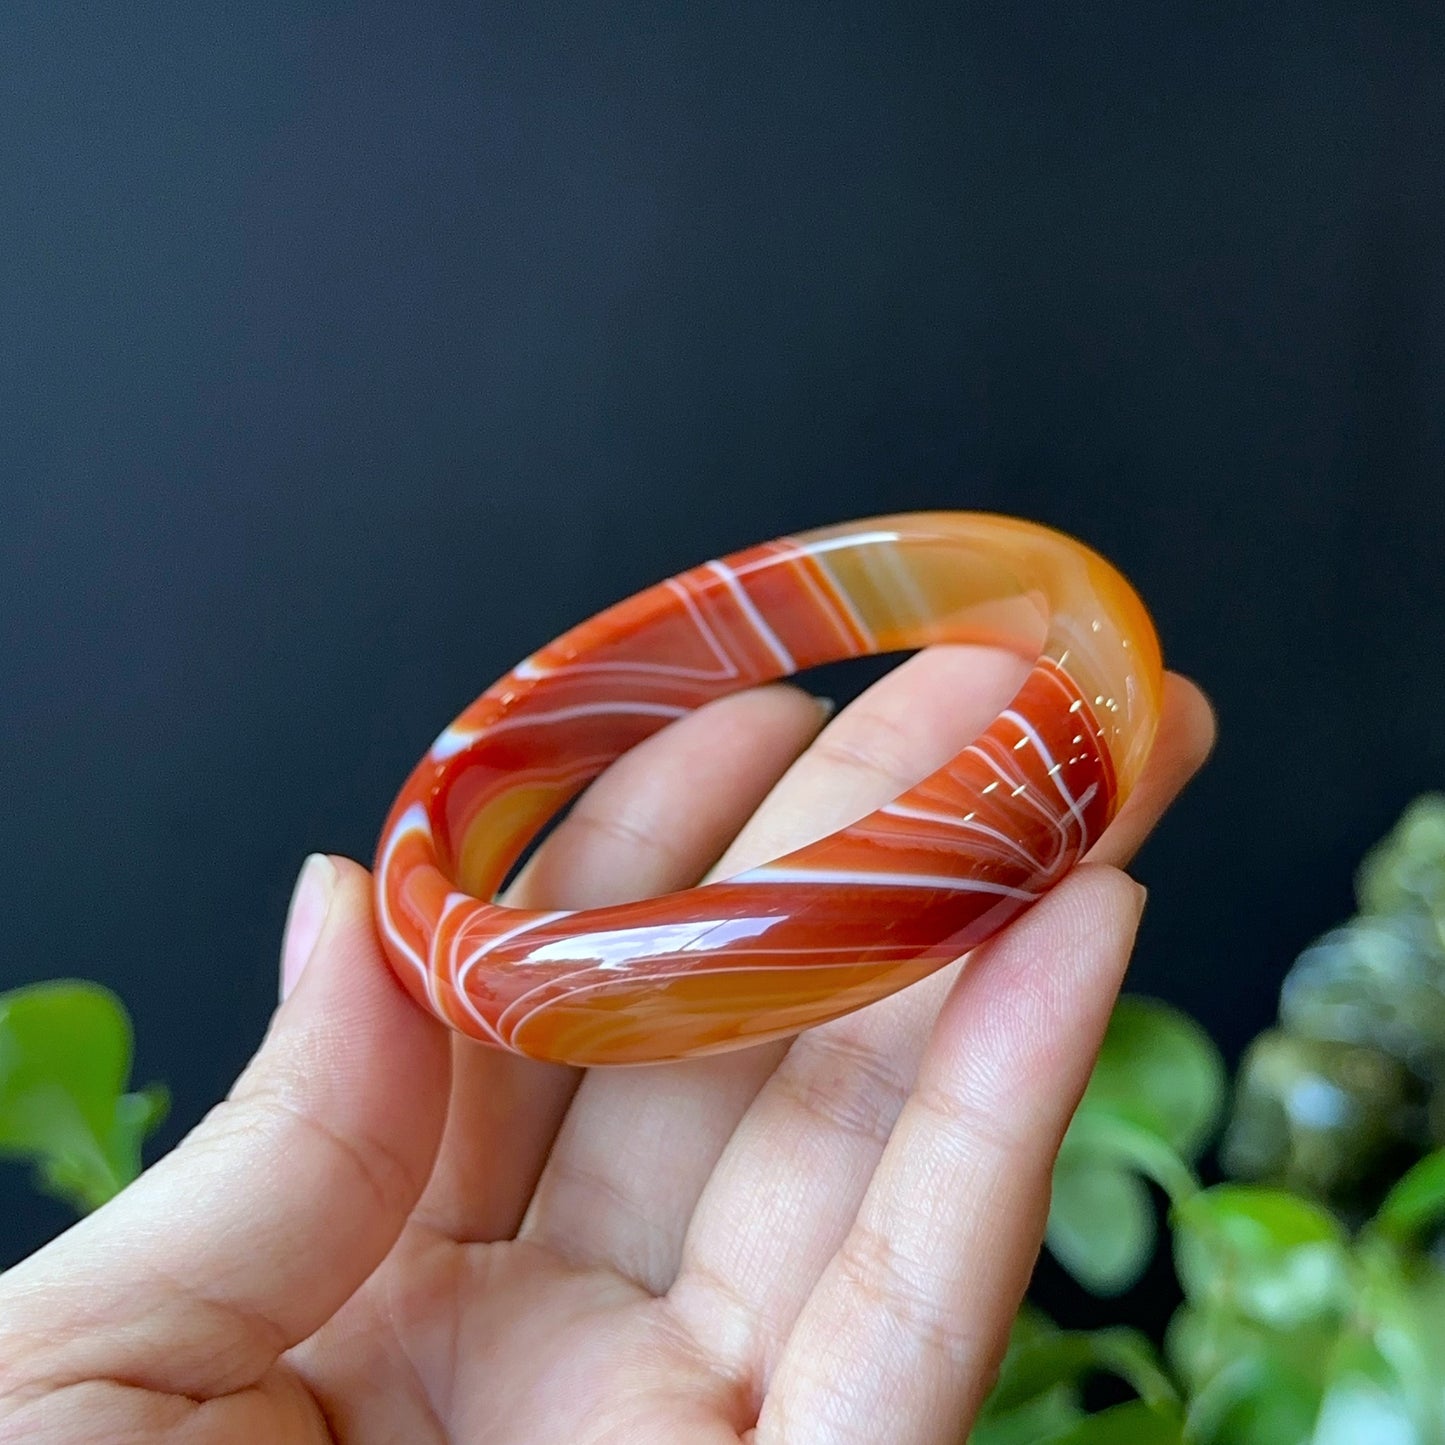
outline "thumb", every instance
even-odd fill
[[[354,863],[317,856],[304,867],[290,915],[287,969],[293,987],[259,1050],[228,1097],[170,1154],[104,1207],[0,1279],[0,1388],[48,1389],[98,1377],[203,1399],[245,1388],[264,1375],[281,1353],[318,1329],[368,1277],[394,1244],[430,1172],[444,1119],[449,1052],[444,1030],[410,1002],[380,954],[373,927],[368,874]]]

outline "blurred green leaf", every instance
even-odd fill
[[[1038,1445],[1042,1441],[1075,1439],[1068,1431],[1093,1419],[1106,1419],[1105,1434],[1078,1437],[1103,1440],[1135,1438],[1106,1432],[1123,1428],[1132,1420],[1146,1420],[1149,1429],[1161,1418],[1175,1422],[1176,1433],[1156,1438],[1177,1442],[1177,1395],[1152,1346],[1144,1336],[1130,1329],[1063,1332],[1027,1305],[1014,1327],[1000,1377],[969,1439],[969,1445]],[[1102,1373],[1116,1376],[1132,1386],[1147,1409],[1143,1415],[1130,1411],[1117,1422],[1113,1410],[1095,1418],[1083,1414],[1077,1388],[1087,1377]],[[1148,1433],[1138,1438],[1152,1441],[1156,1436]]]
[[[1404,1255],[1380,1238],[1366,1244],[1355,1265],[1355,1292],[1346,1313],[1280,1328],[1246,1319],[1223,1306],[1185,1306],[1171,1323],[1167,1341],[1169,1358],[1187,1391],[1189,1439],[1197,1445],[1366,1445],[1431,1445],[1445,1438],[1445,1336],[1445,1282],[1439,1270],[1418,1256]]]
[[[1349,1253],[1343,1229],[1330,1213],[1284,1191],[1234,1184],[1203,1190],[1174,1209],[1176,1267],[1187,1299],[1198,1306],[1229,1309],[1249,1319],[1284,1329],[1338,1315],[1350,1304],[1352,1285]]]
[[[1437,923],[1424,914],[1361,915],[1322,936],[1299,955],[1286,977],[1280,996],[1280,1020],[1286,1031],[1297,1036],[1377,1048],[1417,1070],[1428,1073],[1445,1053],[1445,962]]]
[[[1298,1445],[1309,1440],[1324,1387],[1324,1373],[1338,1334],[1337,1325],[1308,1324],[1283,1333],[1242,1317],[1225,1308],[1198,1308],[1187,1305],[1176,1312],[1166,1335],[1167,1356],[1190,1401],[1187,1417],[1189,1439],[1197,1445]]]
[[[1270,1030],[1256,1038],[1242,1060],[1236,1086],[1232,1118],[1221,1147],[1221,1161],[1230,1175],[1284,1184],[1318,1197],[1338,1198],[1354,1194],[1390,1154],[1402,1146],[1419,1108],[1419,1089],[1402,1063],[1377,1049]]]
[[[1413,1252],[1402,1250],[1373,1232],[1361,1239],[1358,1250],[1359,1296],[1352,1315],[1350,1334],[1336,1361],[1335,1374],[1341,1373],[1341,1360],[1372,1381],[1371,1393],[1384,1389],[1408,1416],[1422,1439],[1445,1440],[1445,1336],[1443,1332],[1445,1297],[1440,1270],[1433,1262]]]
[[[1427,793],[1414,800],[1405,810],[1392,832],[1368,854],[1357,872],[1356,893],[1361,911],[1369,914],[1392,913],[1415,909],[1445,917],[1445,793]]]
[[[1057,1260],[1082,1286],[1097,1295],[1110,1296],[1123,1292],[1137,1281],[1154,1252],[1157,1230],[1154,1205],[1145,1186],[1136,1176],[1119,1169],[1086,1161],[1074,1163],[1061,1159],[1054,1172],[1046,1244]]]
[[[1327,1201],[1354,1220],[1376,1207],[1392,1174],[1412,1157],[1445,1141],[1445,792],[1416,798],[1390,833],[1367,855],[1356,876],[1359,913],[1303,950],[1288,972],[1280,996],[1280,1026],[1254,1040],[1241,1066],[1221,1159],[1226,1173],[1288,1186]]]
[[[992,1402],[1001,1410],[1009,1410],[1062,1384],[1076,1386],[1089,1376],[1102,1373],[1116,1376],[1131,1386],[1141,1399],[1152,1405],[1174,1403],[1178,1397],[1150,1342],[1136,1330],[1118,1328],[1095,1331],[1057,1331],[1027,1342],[1018,1349],[1007,1378],[1001,1377]]]
[[[1060,1159],[1072,1164],[1090,1162],[1133,1171],[1155,1181],[1175,1205],[1191,1196],[1199,1187],[1192,1170],[1170,1142],[1147,1125],[1101,1106],[1092,1106],[1077,1113],[1063,1142]]]
[[[1040,1308],[1025,1299],[1017,1312],[1011,1331],[1002,1369],[1007,1370],[1018,1351],[1039,1339],[1059,1332],[1059,1326]]]
[[[1416,1163],[1392,1188],[1376,1213],[1373,1223],[1374,1230],[1383,1236],[1402,1243],[1409,1242],[1419,1235],[1445,1223],[1445,1148],[1428,1155]]]
[[[1345,1335],[1331,1365],[1330,1376],[1310,1443],[1314,1445],[1439,1445],[1439,1422],[1413,1392],[1373,1340],[1358,1332]]]
[[[1040,1441],[1038,1445],[1182,1445],[1185,1439],[1182,1417],[1176,1406],[1156,1407],[1141,1401],[1135,1401],[1091,1415]]]
[[[1214,1377],[1192,1400],[1187,1416],[1187,1436],[1192,1445],[1306,1445],[1311,1440],[1320,1402],[1320,1389],[1298,1376],[1273,1370],[1268,1357],[1260,1359],[1240,1359]]]
[[[1011,1331],[1008,1348],[994,1390],[981,1411],[968,1440],[968,1445],[1032,1445],[1084,1415],[1076,1390],[1070,1385],[1055,1385],[1030,1394],[1021,1384],[1018,1372],[1021,1354],[1040,1341],[1059,1334],[1058,1328],[1047,1316],[1026,1302],[1021,1308]],[[999,1404],[1001,1398],[1012,1402],[1006,1407]]]
[[[1166,1351],[1170,1366],[1191,1395],[1201,1391],[1217,1375],[1242,1359],[1258,1362],[1274,1374],[1297,1374],[1314,1385],[1316,1399],[1323,1385],[1325,1364],[1339,1334],[1338,1321],[1311,1322],[1283,1332],[1240,1315],[1226,1306],[1197,1306],[1186,1303],[1178,1309],[1166,1332]]]
[[[34,1162],[42,1186],[83,1212],[100,1205],[139,1172],[141,1143],[165,1115],[165,1091],[153,1088],[136,1095],[125,1093],[131,1062],[132,1040],[129,1019],[116,996],[93,983],[61,981],[36,985],[0,995],[0,1152]]]
[[[1223,1068],[1215,1048],[1192,1021],[1153,1000],[1124,997],[1117,1004],[1093,1075],[1064,1141],[1054,1178],[1047,1242],[1057,1259],[1083,1286],[1099,1294],[1118,1294],[1136,1282],[1152,1255],[1157,1233],[1152,1203],[1136,1175],[1152,1179],[1176,1202],[1198,1187],[1186,1160],[1198,1152],[1217,1121],[1223,1094]]]
[[[1195,1158],[1207,1142],[1218,1121],[1225,1096],[1226,1077],[1222,1059],[1206,1033],[1191,1018],[1155,1000],[1126,995],[1118,1000],[1094,1071],[1080,1107],[1084,1114],[1100,1112],[1132,1121],[1162,1138],[1187,1159]]]
[[[1062,1388],[1031,1400],[1021,1407],[1002,1413],[981,1415],[967,1438],[967,1445],[1035,1445],[1077,1420],[1085,1418],[1085,1413],[1077,1402],[1070,1398],[1069,1393]]]
[[[1406,1333],[1426,1363],[1425,1371],[1435,1383],[1445,1389],[1445,1270],[1431,1257],[1413,1254],[1394,1257],[1403,1297],[1408,1301],[1409,1322],[1403,1329],[1394,1319],[1386,1319],[1384,1337],[1391,1342]],[[1372,1252],[1367,1244],[1366,1253]]]

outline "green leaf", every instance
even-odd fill
[[[1137,1174],[1154,1180],[1176,1204],[1194,1193],[1198,1186],[1191,1169],[1164,1138],[1134,1121],[1099,1107],[1076,1113],[1056,1163],[1046,1241],[1058,1260],[1082,1286],[1100,1295],[1117,1295],[1135,1284],[1152,1256],[1157,1234],[1153,1205]]]
[[[1043,1312],[1025,1302],[1015,1319],[1008,1347],[994,1390],[980,1412],[967,1445],[1031,1445],[1084,1415],[1075,1389],[1060,1384],[1028,1397],[1028,1390],[1018,1382],[1019,1355],[1038,1342],[1058,1334],[1058,1328]],[[1013,1402],[1007,1409],[999,1406],[1000,1396]]]
[[[1403,1256],[1379,1239],[1363,1250],[1356,1294],[1348,1314],[1331,1322],[1315,1321],[1279,1330],[1218,1309],[1184,1308],[1170,1325],[1168,1353],[1189,1393],[1188,1431],[1194,1445],[1343,1445],[1435,1445],[1445,1437],[1445,1375],[1442,1370],[1440,1271],[1419,1258]]]
[[[141,1152],[143,1143],[160,1127],[170,1112],[170,1091],[162,1084],[151,1084],[139,1091],[125,1094],[116,1101],[115,1119],[108,1150],[119,1177],[128,1182],[138,1176],[143,1167]]]
[[[1054,1172],[1046,1244],[1057,1260],[1084,1288],[1097,1295],[1110,1296],[1120,1294],[1136,1283],[1152,1256],[1157,1234],[1154,1205],[1143,1183],[1132,1174],[1107,1165],[1061,1160]]]
[[[1376,1048],[1420,1071],[1428,1072],[1445,1050],[1445,991],[1442,987],[1442,938],[1437,922],[1422,914],[1360,915],[1319,938],[1299,955],[1286,977],[1280,993],[1280,1022],[1291,1035]]]
[[[1121,1114],[1097,1106],[1077,1113],[1063,1142],[1060,1158],[1070,1163],[1089,1161],[1132,1170],[1152,1180],[1169,1196],[1171,1203],[1177,1204],[1196,1193],[1198,1184],[1192,1170],[1170,1142],[1149,1127]]]
[[[1415,799],[1405,810],[1392,832],[1367,855],[1356,876],[1357,898],[1362,912],[1376,914],[1417,909],[1438,914],[1445,905],[1445,793],[1427,793]]]
[[[1362,1441],[1380,1445],[1436,1445],[1440,1438],[1438,1414],[1422,1403],[1373,1341],[1358,1333],[1346,1336],[1332,1364],[1331,1376],[1318,1415],[1310,1445],[1362,1445]]]
[[[1223,1067],[1216,1050],[1194,1023],[1175,1011],[1148,999],[1125,997],[1116,1006],[1097,1066],[1063,1143],[1055,1173],[1047,1242],[1059,1261],[1084,1287],[1102,1295],[1118,1294],[1136,1282],[1152,1254],[1157,1232],[1150,1200],[1135,1175],[1154,1180],[1176,1204],[1198,1188],[1185,1156],[1196,1154],[1216,1124],[1223,1096]]]
[[[1012,1326],[1004,1363],[1004,1369],[1018,1350],[1038,1339],[1058,1333],[1060,1327],[1041,1309],[1026,1299],[1020,1306]]]
[[[1382,1203],[1373,1220],[1372,1228],[1382,1236],[1404,1244],[1445,1222],[1445,1148],[1428,1155],[1416,1163],[1392,1188]]]
[[[1336,1364],[1336,1374],[1341,1373],[1341,1360],[1373,1382],[1370,1393],[1384,1388],[1412,1420],[1422,1437],[1435,1442],[1445,1438],[1445,1338],[1442,1334],[1441,1306],[1445,1303],[1444,1281],[1437,1265],[1415,1253],[1400,1250],[1376,1234],[1361,1238],[1357,1252],[1360,1286],[1348,1338]]]
[[[1135,1330],[1119,1329],[1091,1332],[1062,1332],[1037,1311],[1026,1305],[1014,1327],[998,1382],[969,1437],[968,1445],[1038,1445],[1042,1442],[1074,1441],[1073,1429],[1084,1426],[1105,1431],[1076,1437],[1084,1441],[1179,1442],[1176,1394],[1150,1343]],[[1126,1381],[1140,1394],[1142,1410],[1131,1405],[1093,1417],[1085,1415],[1078,1402],[1077,1384],[1095,1373],[1113,1374]],[[1174,1433],[1157,1433],[1161,1420],[1173,1424]],[[1101,1426],[1089,1425],[1092,1420],[1105,1421]],[[1128,1434],[1131,1427],[1143,1433]]]
[[[1033,1445],[1085,1416],[1081,1406],[1063,1390],[1058,1390],[1029,1402],[1021,1407],[1004,1413],[980,1415],[967,1439],[967,1445]]]
[[[1085,1417],[1085,1411],[1062,1391],[1055,1391],[1007,1413],[980,1417],[967,1438],[967,1445],[1035,1445],[1076,1421]]]
[[[1400,1061],[1375,1049],[1270,1030],[1257,1037],[1242,1060],[1237,1081],[1233,1115],[1221,1148],[1221,1162],[1230,1175],[1271,1180],[1314,1195],[1342,1196],[1358,1188],[1405,1139],[1417,1087]]]
[[[131,1062],[132,1035],[125,1009],[111,992],[93,983],[63,981],[36,985],[0,995],[0,1153],[33,1161],[43,1186],[85,1212],[117,1193],[140,1169],[140,1143],[165,1114],[165,1094],[156,1088],[134,1095],[124,1093]]]
[[[1076,1386],[1090,1375],[1101,1373],[1117,1376],[1133,1387],[1143,1401],[1154,1405],[1171,1404],[1178,1398],[1149,1341],[1136,1330],[1119,1328],[1096,1331],[1060,1331],[1040,1337],[1021,1346],[1014,1357],[1007,1378],[1001,1377],[991,1403],[1000,1411],[1009,1410],[1060,1385]]]
[[[1306,1445],[1311,1437],[1321,1398],[1319,1386],[1291,1372],[1274,1370],[1268,1358],[1239,1359],[1217,1375],[1192,1398],[1186,1419],[1187,1437],[1192,1445]]]
[[[1408,1324],[1402,1324],[1393,1310],[1386,1313],[1384,1336],[1392,1344],[1407,1340],[1412,1351],[1425,1362],[1424,1372],[1436,1382],[1445,1382],[1445,1272],[1435,1260],[1416,1254],[1396,1256],[1400,1287],[1408,1317]],[[1367,1241],[1361,1251],[1368,1259],[1373,1249]]]
[[[1042,1440],[1039,1445],[1182,1445],[1185,1439],[1182,1419],[1177,1408],[1151,1406],[1142,1401],[1134,1401],[1087,1417]]]
[[[1336,1317],[1349,1306],[1353,1286],[1346,1237],[1338,1221],[1326,1211],[1283,1191],[1243,1185],[1220,1185],[1194,1195],[1174,1210],[1176,1267],[1186,1296],[1194,1305],[1223,1308],[1276,1328],[1289,1329],[1309,1321]]]
[[[1336,1327],[1307,1324],[1286,1332],[1276,1331],[1221,1308],[1200,1309],[1186,1305],[1176,1312],[1165,1337],[1168,1357],[1190,1400],[1187,1418],[1189,1439],[1197,1445],[1301,1445],[1309,1439],[1324,1387],[1324,1372],[1339,1333]]]
[[[1219,1119],[1225,1097],[1226,1077],[1223,1061],[1208,1035],[1189,1017],[1155,1000],[1126,995],[1117,1002],[1096,1066],[1080,1107],[1082,1113],[1104,1112],[1133,1122],[1158,1135],[1186,1158],[1194,1159],[1206,1144]]]

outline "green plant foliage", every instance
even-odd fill
[[[1050,1331],[1021,1346],[1015,1353],[1007,1380],[1002,1378],[993,1398],[1000,1409],[1011,1409],[1061,1385],[1075,1385],[1091,1373],[1110,1373],[1130,1384],[1143,1401],[1155,1405],[1174,1403],[1178,1398],[1149,1341],[1135,1330],[1119,1328],[1097,1331]]]
[[[40,1185],[84,1213],[106,1201],[139,1173],[141,1145],[165,1117],[168,1099],[158,1086],[127,1093],[133,1039],[128,1016],[117,997],[93,983],[60,981],[36,985],[0,995],[0,1152],[34,1163]]]
[[[1168,1331],[1167,1356],[1188,1400],[1187,1438],[1198,1445],[1433,1445],[1445,1439],[1445,1276],[1430,1258],[1413,1247],[1419,1232],[1438,1223],[1445,1197],[1439,1160],[1434,1155],[1393,1190],[1379,1216],[1351,1240],[1337,1220],[1321,1207],[1282,1191],[1232,1184],[1202,1192],[1176,1212],[1176,1261],[1187,1300]]]
[[[1428,794],[1412,803],[1390,834],[1368,855],[1357,874],[1358,915],[1303,950],[1281,989],[1280,1027],[1258,1038],[1241,1065],[1231,1121],[1220,1154],[1226,1170],[1239,1177],[1278,1183],[1325,1200],[1357,1219],[1369,1213],[1398,1169],[1445,1140],[1445,794]]]
[[[1116,1376],[1134,1389],[1149,1419],[1173,1419],[1176,1433],[1158,1438],[1178,1441],[1179,1396],[1147,1338],[1133,1330],[1061,1331],[1040,1312],[1026,1305],[1016,1320],[998,1382],[969,1439],[969,1445],[1039,1445],[1039,1441],[1106,1440],[1129,1437],[1072,1433],[1115,1412],[1089,1417],[1080,1403],[1080,1385],[1093,1374]]]
[[[1217,1126],[1226,1091],[1226,1071],[1216,1046],[1195,1021],[1158,1000],[1126,995],[1117,1002],[1097,1063],[1081,1105],[1083,1114],[1102,1111],[1130,1120],[1156,1134],[1187,1160],[1197,1159]]]
[[[1369,914],[1394,914],[1415,912],[1431,917],[1441,925],[1445,940],[1445,792],[1422,794],[1405,810],[1392,833],[1367,854],[1356,876],[1356,895],[1361,912]]]
[[[1422,1119],[1422,1088],[1402,1062],[1378,1049],[1270,1030],[1256,1038],[1242,1061],[1230,1123],[1220,1150],[1226,1172],[1245,1179],[1267,1179],[1316,1198],[1342,1203],[1369,1194],[1372,1181],[1405,1144]]]
[[[1186,1298],[1167,1331],[1165,1355],[1184,1404],[1182,1424],[1158,1395],[1035,1433],[1035,1441],[1169,1440],[1198,1445],[1441,1445],[1445,1440],[1445,1273],[1432,1250],[1445,1225],[1445,1122],[1445,794],[1416,802],[1359,870],[1359,915],[1302,952],[1282,989],[1280,1025],[1255,1041],[1242,1062],[1221,1157],[1227,1171],[1282,1187],[1233,1183],[1195,1190],[1189,1168],[1214,1126],[1220,1070],[1209,1046],[1190,1048],[1189,1030],[1162,1026],[1153,1006],[1126,999],[1059,1160],[1048,1242],[1077,1279],[1098,1293],[1114,1293],[1133,1279],[1153,1246],[1153,1217],[1143,1178],[1170,1195],[1176,1269]],[[1067,1355],[1064,1334],[1019,1349],[998,1398],[1028,1382],[1030,1361]]]
[[[1290,1329],[1341,1315],[1350,1301],[1348,1240],[1340,1223],[1324,1209],[1283,1191],[1240,1185],[1221,1185],[1195,1195],[1175,1210],[1175,1263],[1186,1297],[1194,1304],[1231,1311],[1242,1318],[1275,1328]]]
[[[1445,961],[1436,924],[1424,914],[1409,912],[1390,915],[1362,914],[1325,935],[1301,953],[1285,980],[1280,999],[1280,1020],[1286,1031],[1301,1037],[1356,1045],[1378,1050],[1426,1077],[1437,1067],[1445,1048]]]
[[[1412,1243],[1421,1233],[1445,1223],[1445,1150],[1437,1150],[1418,1162],[1392,1188],[1385,1198],[1374,1220],[1375,1233],[1402,1245]]]
[[[1038,1445],[1179,1445],[1186,1440],[1183,1418],[1176,1406],[1159,1407],[1138,1400],[1091,1415],[1040,1441]]]
[[[1157,1233],[1155,1206],[1143,1181],[1136,1175],[1112,1163],[1092,1163],[1087,1160],[1061,1160],[1054,1171],[1046,1245],[1061,1265],[1081,1284],[1095,1294],[1107,1296],[1121,1293],[1135,1282],[1154,1252]]]
[[[1142,1179],[1152,1180],[1175,1202],[1188,1197],[1196,1187],[1191,1165],[1216,1127],[1225,1092],[1225,1071],[1215,1046],[1192,1020],[1154,1000],[1125,996],[1116,1006],[1096,1068],[1064,1143],[1054,1177],[1047,1241],[1052,1254],[1087,1288],[1102,1295],[1120,1293],[1135,1282],[1155,1250],[1156,1231],[1154,1208]]]
[[[1357,1445],[1364,1441],[1432,1441],[1440,1438],[1432,1423],[1416,1418],[1404,1383],[1373,1341],[1361,1333],[1343,1337],[1331,1361],[1328,1382],[1315,1423],[1310,1445]]]
[[[983,1408],[968,1439],[968,1445],[1033,1445],[1085,1416],[1075,1381],[1057,1381],[1031,1389],[1024,1383],[1029,1377],[1027,1360],[1020,1361],[1034,1345],[1054,1339],[1062,1333],[1044,1313],[1025,1302],[1016,1318],[994,1391]]]
[[[1166,1354],[1188,1400],[1188,1437],[1193,1441],[1245,1445],[1249,1442],[1297,1442],[1309,1439],[1323,1390],[1323,1370],[1334,1341],[1334,1326],[1274,1331],[1225,1309],[1186,1305],[1177,1312],[1166,1335]]]

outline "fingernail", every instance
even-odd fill
[[[299,874],[289,906],[285,928],[281,964],[280,997],[283,1001],[291,994],[313,952],[326,918],[337,874],[334,864],[323,854],[313,854],[306,859]]]
[[[812,700],[820,715],[820,726],[828,721],[836,711],[838,705],[834,699],[822,696],[813,696]]]

